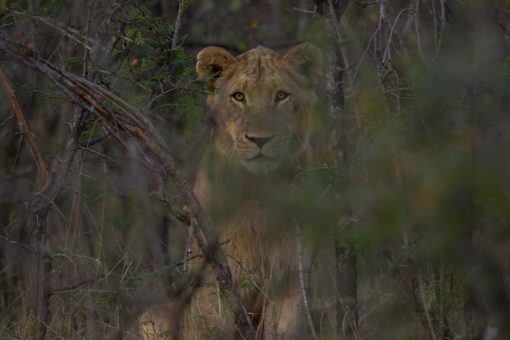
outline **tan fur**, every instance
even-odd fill
[[[176,313],[179,312],[174,304],[168,303],[156,305],[147,310],[139,319],[139,332],[142,338],[154,340],[159,339],[174,339],[174,328],[175,330],[174,320],[176,320]]]
[[[227,242],[223,247],[227,255],[235,284],[258,330],[258,337],[269,339],[284,338],[288,339],[305,338],[307,328],[302,304],[297,269],[295,226],[283,206],[294,185],[294,169],[303,163],[307,157],[311,110],[316,98],[314,86],[322,72],[322,54],[315,46],[304,43],[296,46],[282,56],[274,51],[263,47],[258,47],[236,57],[219,47],[207,47],[198,54],[196,67],[199,78],[208,79],[210,93],[207,100],[212,117],[216,123],[215,142],[204,158],[198,173],[194,191],[218,230],[221,240]],[[203,284],[192,301],[186,321],[187,327],[185,338],[237,338],[232,317],[223,305],[214,276],[206,272]],[[151,309],[144,316],[150,318]]]

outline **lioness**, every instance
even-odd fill
[[[308,43],[303,43],[292,48],[283,55],[264,47],[258,47],[235,57],[224,48],[208,47],[198,53],[196,68],[199,78],[208,79],[209,91],[207,101],[211,116],[216,125],[214,141],[202,161],[197,177],[194,192],[217,228],[232,271],[234,282],[257,329],[257,337],[269,339],[281,338],[292,339],[306,338],[310,331],[305,318],[297,252],[296,229],[291,215],[282,208],[295,182],[296,168],[304,164],[308,158],[312,107],[316,100],[314,87],[322,73],[322,54],[318,48]],[[184,338],[228,338],[237,337],[230,311],[225,310],[213,275],[206,274],[202,286],[194,296],[185,321]],[[145,329],[145,338],[156,338],[156,334],[171,334],[168,311],[173,309],[156,306],[142,316],[142,321],[154,327],[149,330]]]

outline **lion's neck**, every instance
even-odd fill
[[[216,151],[211,150],[206,153],[198,172],[195,190],[207,210],[215,207],[213,206],[221,207],[232,210],[237,210],[247,207],[250,209],[256,209],[260,211],[268,210],[277,201],[285,199],[285,196],[291,193],[296,181],[297,167],[283,164],[280,168],[267,174],[254,174],[249,172],[234,160],[223,157]]]
[[[219,159],[210,154],[205,157],[198,172],[194,190],[220,235],[221,240],[229,242],[224,246],[226,253],[251,267],[269,267],[275,269],[275,272],[285,272],[287,267],[292,267],[294,254],[294,244],[288,241],[295,238],[290,234],[295,233],[292,217],[285,215],[290,211],[285,206],[292,194],[295,180],[295,176],[292,171],[283,168],[276,172],[262,176],[257,176],[247,172],[239,166],[234,166],[223,159]]]

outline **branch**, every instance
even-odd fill
[[[109,137],[108,133],[104,133],[92,138],[88,139],[82,142],[80,142],[79,147],[82,148],[86,148],[92,146],[101,142]]]
[[[91,50],[89,43],[93,43],[93,41],[85,36],[82,35],[79,31],[68,26],[62,23],[56,22],[51,22],[48,18],[32,15],[26,12],[16,11],[12,11],[13,14],[19,16],[28,18],[32,20],[37,24],[42,24],[54,29],[61,33],[65,36],[76,42],[81,45],[87,50]]]
[[[163,177],[169,176],[174,182],[184,201],[184,205],[190,210],[197,222],[195,230],[195,236],[206,260],[210,264],[218,282],[220,288],[226,299],[227,304],[242,314],[244,321],[241,326],[248,333],[254,333],[254,327],[238,293],[233,285],[232,276],[226,257],[221,248],[216,232],[211,226],[205,213],[194,194],[186,182],[185,176],[177,169],[173,156],[166,144],[145,113],[134,108],[113,93],[81,77],[57,68],[47,61],[40,58],[35,51],[0,36],[0,50],[5,55],[46,75],[74,102],[82,108],[104,120],[117,129],[125,131],[136,139],[147,149],[148,153],[163,170],[159,175]]]
[[[180,28],[181,24],[181,20],[184,9],[186,5],[186,0],[179,0],[179,6],[177,16],[174,27],[174,33],[172,39],[172,48],[174,48],[177,46]]]
[[[77,283],[64,287],[53,289],[49,291],[49,295],[53,295],[61,293],[71,292],[82,286],[90,284],[95,283],[106,276],[107,275],[103,274],[98,276],[86,279],[83,280]]]
[[[15,91],[6,77],[3,71],[0,68],[0,86],[2,86],[5,92],[21,132],[25,138],[28,144],[38,170],[38,175],[39,183],[43,189],[45,187],[49,184],[50,178],[50,174],[47,166],[38,144],[37,144],[35,135],[32,130],[29,123],[24,114],[15,95]]]
[[[306,316],[307,320],[311,333],[312,339],[316,340],[317,336],[313,322],[310,305],[308,297],[309,292],[309,288],[305,279],[304,271],[303,256],[300,228],[299,223],[295,222],[296,229],[297,247],[297,251],[298,271],[300,287],[301,292]]]

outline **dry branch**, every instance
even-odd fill
[[[174,48],[177,46],[179,37],[179,33],[181,24],[182,16],[186,5],[186,1],[184,0],[179,0],[179,6],[177,16],[174,27],[174,31],[172,39],[172,48]]]
[[[307,321],[312,335],[312,339],[316,340],[317,336],[313,322],[310,303],[308,297],[310,294],[310,289],[307,280],[305,279],[303,254],[300,228],[299,223],[295,222],[296,229],[297,249],[298,272],[300,288],[301,292]]]
[[[206,260],[211,266],[227,304],[240,316],[238,326],[244,334],[254,333],[253,325],[240,297],[233,284],[231,272],[215,231],[210,224],[203,209],[187,183],[184,176],[175,165],[174,157],[146,114],[134,108],[114,94],[82,77],[59,69],[47,61],[40,58],[35,51],[7,39],[0,37],[0,50],[5,55],[48,76],[69,98],[83,109],[95,115],[106,122],[114,129],[126,132],[137,139],[140,144],[144,146],[155,163],[160,165],[162,171],[159,175],[171,178],[181,193],[186,207],[191,211],[197,222],[195,230],[195,236]]]
[[[50,176],[48,168],[37,143],[35,135],[32,130],[29,123],[24,114],[20,106],[16,97],[15,92],[9,81],[2,70],[0,68],[0,86],[2,86],[6,94],[17,122],[19,128],[26,140],[28,144],[38,170],[38,175],[39,183],[43,189],[45,187],[49,184]]]

